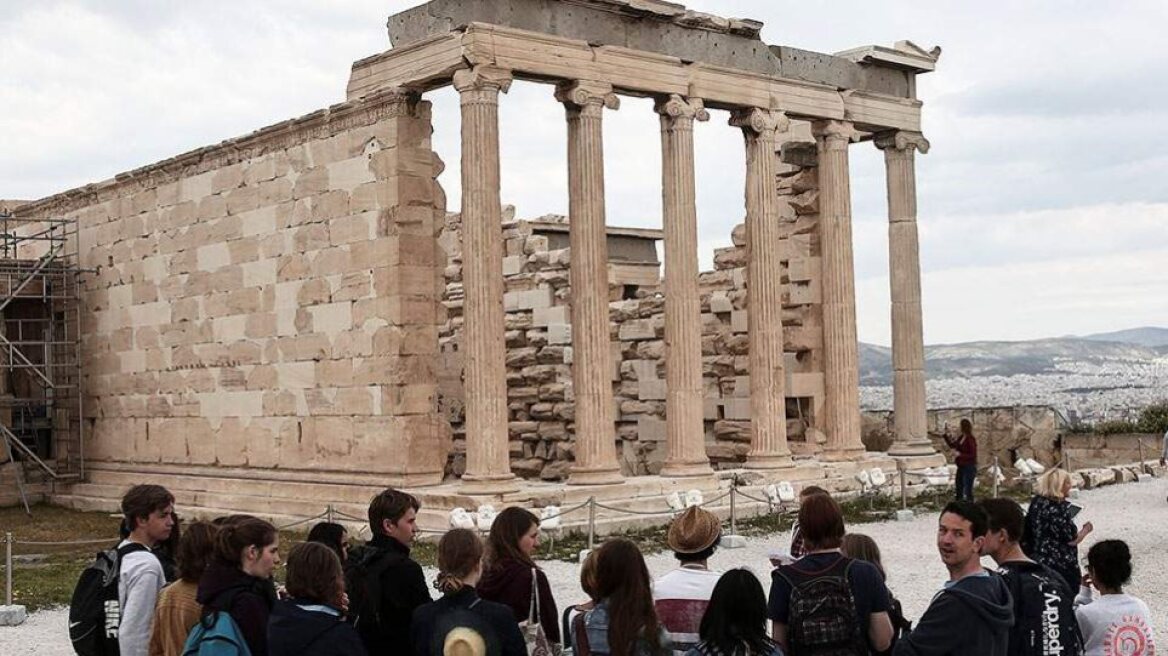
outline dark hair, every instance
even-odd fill
[[[699,552],[689,553],[674,552],[674,556],[681,564],[706,561],[713,556],[718,547],[719,541],[715,539],[715,542],[705,549]]]
[[[1129,547],[1124,541],[1111,539],[1101,541],[1093,545],[1088,552],[1087,558],[1090,573],[1094,581],[1108,588],[1117,590],[1130,581],[1132,573],[1131,555]]]
[[[1025,522],[1025,516],[1020,505],[1014,500],[1006,498],[991,498],[982,500],[977,503],[986,514],[988,531],[994,531],[1005,530],[1008,538],[1012,542],[1020,542],[1023,534]]]
[[[445,595],[455,593],[464,587],[463,579],[467,577],[481,564],[484,552],[484,547],[478,534],[471,530],[458,528],[448,531],[440,540],[437,547],[437,563],[439,571],[434,587]]]
[[[385,520],[395,524],[412,508],[416,513],[420,508],[420,504],[416,497],[405,492],[391,488],[386,488],[371,500],[368,510],[368,516],[371,532],[375,536],[384,534],[383,524]]]
[[[340,560],[344,562],[347,558],[344,548],[343,539],[346,532],[345,527],[339,524],[330,522],[320,522],[313,526],[309,532],[306,541],[318,543],[322,544],[334,550]]]
[[[972,432],[972,422],[968,419],[962,419],[960,422],[960,429],[962,436],[967,437],[973,437]]]
[[[828,491],[821,487],[816,485],[809,485],[804,487],[800,491],[799,496],[801,499],[816,495],[829,495]]]
[[[215,560],[222,564],[237,567],[242,564],[241,555],[243,550],[252,545],[261,549],[276,542],[278,535],[274,526],[268,522],[252,516],[241,515],[232,517],[231,521],[225,522],[220,526],[216,537],[214,554]]]
[[[747,569],[740,568],[727,571],[718,580],[712,592],[706,611],[700,622],[700,637],[702,642],[714,647],[719,654],[738,654],[745,647],[746,653],[769,654],[774,650],[774,644],[766,635],[767,602],[761,585],[756,576]]]
[[[597,593],[600,599],[607,600],[610,620],[608,638],[611,656],[631,656],[637,652],[637,640],[645,640],[652,654],[659,650],[659,625],[655,610],[651,587],[651,580],[642,554],[634,543],[624,538],[616,538],[606,541],[597,551]]]
[[[824,494],[815,494],[803,500],[798,513],[799,524],[805,543],[809,550],[817,550],[838,548],[845,533],[845,526],[841,508],[833,498]]]
[[[121,509],[124,516],[126,529],[131,532],[137,528],[138,519],[146,517],[156,511],[161,511],[174,504],[175,498],[167,489],[158,485],[148,484],[134,485],[123,497],[121,503]]]
[[[841,540],[841,550],[846,557],[871,563],[878,569],[882,578],[886,578],[886,573],[883,567],[881,555],[878,545],[873,538],[864,534],[846,533]]]
[[[315,542],[303,542],[295,545],[288,554],[286,569],[287,575],[286,588],[290,597],[338,606],[340,601],[339,597],[343,588],[341,563],[335,552],[326,545]]]
[[[175,554],[179,576],[182,580],[192,583],[197,583],[206,567],[209,563],[214,552],[218,530],[213,524],[201,521],[196,521],[188,526],[180,540]]]
[[[970,529],[972,538],[984,537],[988,528],[988,519],[986,511],[978,504],[968,501],[951,501],[944,508],[941,515],[948,513],[954,514],[968,521],[971,525]]]
[[[489,551],[488,555],[491,566],[508,559],[514,560],[529,566],[535,566],[531,559],[519,549],[519,541],[533,526],[539,524],[539,519],[535,514],[526,509],[516,506],[512,506],[501,511],[493,521],[489,534]]]

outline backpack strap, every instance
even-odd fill
[[[586,618],[587,612],[580,612],[573,620],[573,628],[576,629],[575,633],[576,639],[573,645],[574,649],[574,656],[591,656],[591,650],[587,635]]]

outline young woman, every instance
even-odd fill
[[[1150,656],[1156,652],[1153,632],[1148,606],[1139,599],[1123,592],[1123,586],[1129,582],[1132,574],[1131,553],[1126,543],[1119,540],[1103,540],[1090,547],[1087,558],[1089,578],[1076,602],[1078,606],[1075,612],[1085,643],[1085,656],[1102,656],[1116,654],[1135,656]],[[1100,595],[1095,599],[1090,586],[1098,590]]]
[[[973,485],[976,477],[977,459],[977,441],[972,432],[972,422],[968,419],[962,419],[960,423],[960,435],[956,438],[950,438],[947,427],[944,439],[948,446],[956,452],[955,462],[957,466],[956,485],[956,500],[973,501]]]
[[[866,561],[876,567],[882,579],[886,582],[886,573],[883,567],[881,555],[878,545],[871,537],[863,534],[848,533],[842,538],[840,550],[843,555],[853,559]],[[891,654],[897,640],[901,635],[906,634],[911,630],[912,623],[906,620],[903,614],[903,607],[889,589],[889,618],[893,627],[892,642],[887,650],[880,652],[873,652],[878,656]]]
[[[582,633],[575,624],[573,628],[572,642],[577,656],[667,656],[671,650],[657,619],[652,596],[652,583],[642,555],[636,545],[627,539],[617,538],[605,542],[597,551],[596,591],[600,600],[593,609],[584,613]]]
[[[349,537],[346,529],[340,524],[329,522],[321,522],[314,525],[307,535],[306,541],[323,544],[333,550],[340,560],[343,566],[347,559],[349,543]]]
[[[364,656],[367,652],[354,627],[344,621],[343,616],[347,606],[341,562],[332,549],[322,543],[306,542],[294,546],[288,555],[286,591],[290,598],[276,602],[271,614],[268,627],[268,656]]]
[[[510,507],[503,510],[495,519],[490,530],[487,553],[487,565],[484,575],[477,585],[477,590],[482,599],[501,603],[511,608],[517,623],[529,619],[534,575],[538,594],[539,623],[550,643],[560,643],[561,639],[556,606],[547,577],[535,564],[533,557],[539,545],[539,521],[536,515],[521,507]]]
[[[413,653],[417,656],[442,656],[452,644],[460,639],[458,629],[470,629],[482,637],[488,656],[527,656],[526,645],[510,608],[502,604],[480,599],[475,590],[483,571],[484,546],[476,533],[467,529],[453,529],[445,534],[438,543],[437,556],[439,572],[434,585],[443,595],[440,599],[420,607],[414,613],[410,633],[413,644]]]
[[[701,642],[688,652],[687,656],[782,656],[782,650],[768,637],[766,627],[767,611],[765,594],[756,576],[747,569],[733,569],[722,575],[713,589],[707,609],[701,621],[699,632]]]
[[[180,656],[189,631],[198,621],[202,612],[202,607],[196,598],[198,583],[212,556],[215,547],[216,527],[209,523],[196,521],[186,528],[177,546],[175,554],[178,580],[164,587],[157,602],[149,645],[149,656]]]
[[[227,612],[236,623],[253,656],[267,656],[267,630],[270,612],[275,601],[274,589],[270,580],[276,566],[280,563],[278,533],[272,524],[251,516],[233,516],[230,520],[221,524],[217,535],[213,559],[204,572],[198,584],[197,600],[206,610]]]
[[[1079,589],[1081,580],[1077,547],[1094,528],[1089,521],[1080,529],[1076,528],[1071,512],[1071,505],[1066,499],[1072,487],[1071,477],[1065,470],[1053,468],[1042,475],[1037,482],[1036,495],[1032,497],[1027,512],[1021,546],[1025,554],[1033,560],[1053,569],[1061,575],[1067,583],[1070,590]]]

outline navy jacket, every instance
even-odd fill
[[[367,653],[355,628],[344,621],[335,609],[306,600],[294,599],[277,601],[271,613],[268,629],[268,656],[363,656]]]
[[[1009,629],[1014,624],[1013,601],[1005,583],[996,573],[987,576],[968,576],[936,594],[926,611],[910,634],[897,642],[893,652],[895,656],[1007,656]]]

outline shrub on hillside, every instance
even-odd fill
[[[1142,411],[1137,425],[1139,432],[1154,433],[1163,433],[1168,430],[1168,401],[1163,401],[1147,407]]]
[[[1094,425],[1093,433],[1101,435],[1128,434],[1141,432],[1136,423],[1122,420],[1111,420],[1100,422]]]

